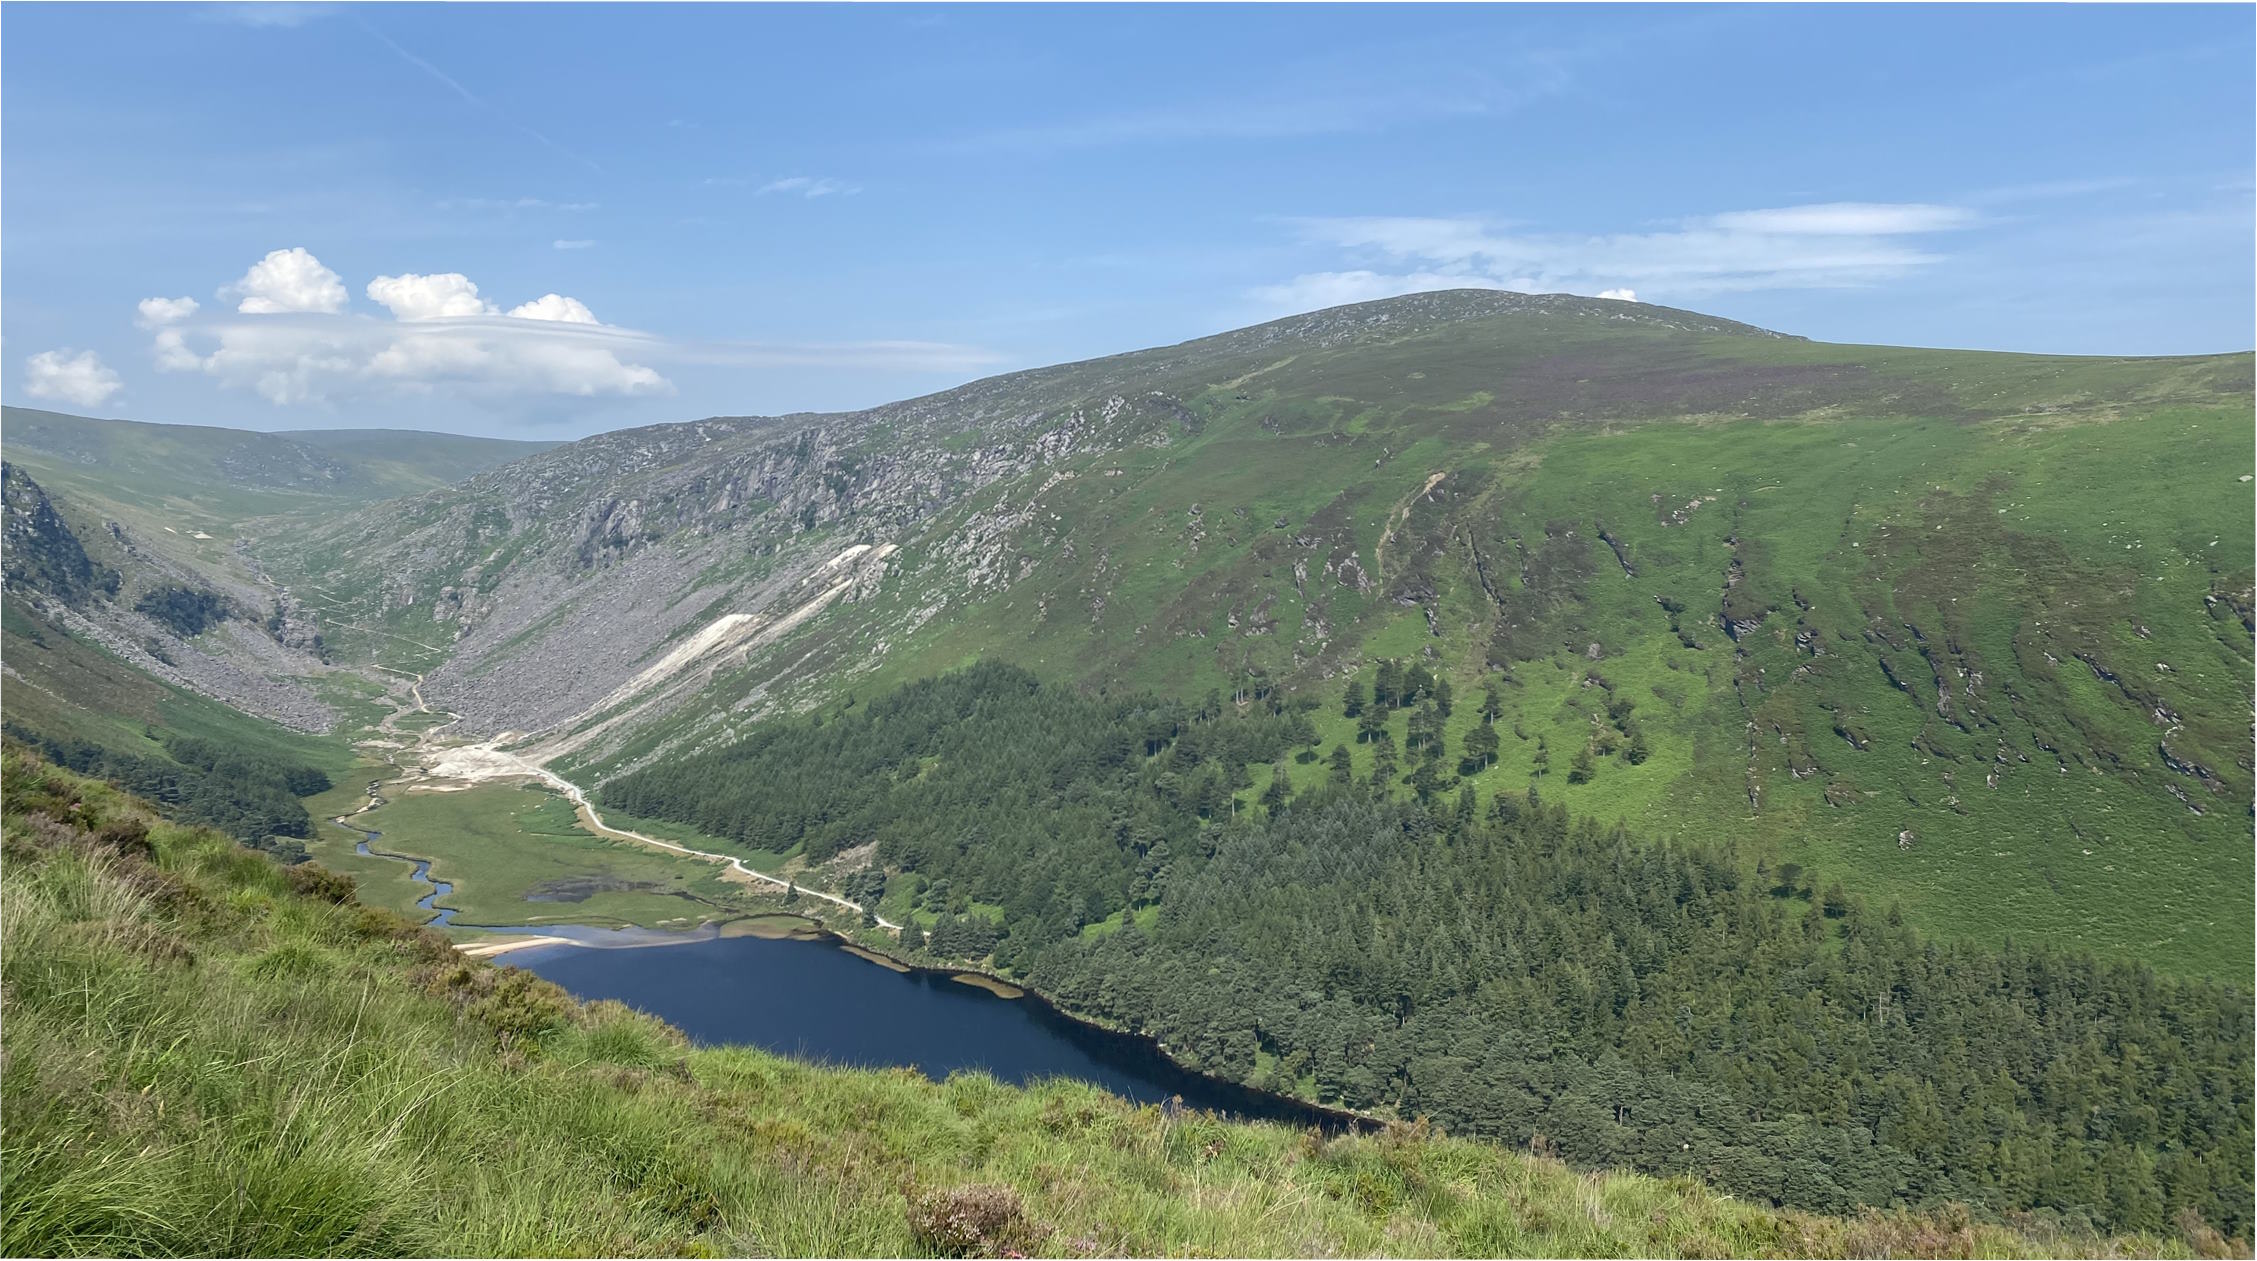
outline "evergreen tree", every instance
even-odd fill
[[[1358,721],[1358,741],[1363,742],[1390,739],[1387,724],[1388,718],[1386,708],[1376,703],[1370,708],[1366,709]]]
[[[1288,770],[1285,763],[1281,761],[1273,765],[1270,782],[1260,798],[1261,803],[1265,809],[1273,814],[1287,803],[1291,792]]]
[[[1383,741],[1375,748],[1371,777],[1371,786],[1383,793],[1392,790],[1392,782],[1398,768],[1397,754],[1391,741]]]
[[[1352,756],[1344,745],[1336,744],[1329,757],[1333,782],[1340,784],[1350,783],[1353,778],[1353,765]]]
[[[1503,700],[1497,685],[1494,681],[1485,682],[1479,717],[1485,725],[1493,724],[1503,711]]]
[[[1650,750],[1642,727],[1634,727],[1631,732],[1624,756],[1629,765],[1642,765],[1650,756]]]
[[[1484,721],[1469,729],[1464,737],[1465,761],[1479,770],[1486,769],[1495,758],[1499,747],[1499,738],[1494,727]]]
[[[1585,746],[1579,749],[1572,760],[1568,780],[1570,784],[1580,784],[1589,782],[1595,775],[1596,765],[1589,746]]]
[[[1346,717],[1355,718],[1364,713],[1366,704],[1364,686],[1360,678],[1351,676],[1346,686],[1343,699],[1343,712]]]
[[[1848,914],[1850,907],[1850,902],[1846,891],[1839,882],[1833,882],[1825,890],[1821,903],[1824,915],[1829,918],[1840,918]]]
[[[1379,661],[1372,693],[1372,704],[1381,708],[1392,708],[1401,705],[1404,684],[1402,667],[1395,659],[1387,658]]]
[[[1431,696],[1436,686],[1436,679],[1429,667],[1422,662],[1413,662],[1404,672],[1400,704],[1408,705],[1419,699]]]
[[[1461,787],[1458,797],[1452,823],[1452,835],[1462,836],[1472,829],[1478,821],[1476,794],[1472,786],[1468,784]]]
[[[1422,802],[1429,801],[1441,785],[1436,761],[1422,757],[1417,761],[1410,775],[1409,782],[1418,800]]]

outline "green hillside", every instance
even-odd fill
[[[998,969],[1079,1013],[1151,1036],[1187,1065],[1237,1081],[1367,1112],[1434,1121],[1515,1148],[1542,1137],[1573,1162],[1689,1176],[1743,1197],[1836,1212],[1862,1204],[1959,1202],[2076,1214],[2114,1229],[2158,1228],[2183,1207],[2238,1233],[2249,1215],[2249,988],[2178,980],[2055,946],[1945,947],[1907,930],[1900,910],[1711,843],[1667,843],[1571,817],[1546,789],[1480,806],[1470,791],[1423,806],[1385,800],[1388,783],[1356,783],[1316,754],[1306,715],[1289,706],[1188,706],[1141,694],[1091,698],[990,663],[817,719],[773,724],[733,747],[649,767],[605,786],[604,803],[822,860],[874,844],[886,908],[910,948]],[[1416,668],[1379,703],[1415,698],[1402,758],[1423,767],[1443,684]],[[1330,782],[1295,793],[1283,769],[1305,758]],[[1232,805],[1233,790],[1259,787],[1259,805]]]
[[[1461,773],[1469,711],[1445,719],[1444,758],[1425,790],[1489,801],[1536,785],[1580,815],[1627,821],[1645,835],[1734,841],[1902,907],[1921,930],[1987,942],[2039,937],[2184,974],[2242,978],[2252,969],[2251,744],[2246,698],[2252,663],[2251,358],[2097,359],[1824,345],[1657,307],[1485,294],[1432,294],[1321,313],[1171,348],[1019,374],[866,413],[662,427],[575,443],[486,478],[257,545],[276,572],[323,584],[342,650],[433,673],[431,694],[482,731],[540,732],[564,769],[589,781],[741,736],[763,716],[865,696],[977,659],[1000,659],[1091,688],[1324,700],[1319,729],[1368,775],[1373,748],[1337,703],[1349,675],[1370,683],[1381,659],[1423,663],[1467,696],[1500,687],[1499,748]],[[665,695],[620,701],[607,693],[729,611],[783,624]],[[798,616],[847,548],[899,548],[849,567],[851,594]],[[1297,763],[1288,773],[1304,788],[1325,769]]]
[[[352,901],[350,887],[311,867],[287,871],[214,835],[154,822],[129,798],[39,763],[11,744],[5,756],[6,1019],[0,1085],[9,1138],[0,1152],[0,1249],[11,1255],[1160,1255],[1637,1255],[2146,1256],[2247,1252],[2189,1219],[2181,1233],[2098,1239],[2045,1217],[1984,1224],[1963,1211],[1833,1218],[1770,1210],[1712,1194],[1692,1182],[1594,1173],[1409,1127],[1345,1138],[1130,1106],[1087,1086],[1058,1082],[1020,1091],[971,1074],[932,1084],[913,1073],[840,1072],[744,1050],[688,1050],[676,1032],[610,1003],[583,1007],[526,974],[459,959],[443,940]]]

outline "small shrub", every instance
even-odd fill
[[[906,1193],[908,1225],[917,1243],[944,1258],[1029,1256],[1050,1232],[1029,1220],[1017,1193],[1008,1187],[982,1184]]]
[[[357,884],[351,876],[333,871],[314,863],[302,863],[286,868],[289,885],[296,893],[340,905],[355,901],[357,897]]]
[[[149,826],[146,820],[134,815],[121,815],[107,820],[91,835],[97,844],[116,853],[142,859],[153,859],[155,851],[149,839]]]

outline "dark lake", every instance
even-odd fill
[[[981,1069],[1010,1084],[1056,1076],[1085,1080],[1138,1103],[1156,1103],[1179,1095],[1187,1107],[1338,1129],[1339,1115],[1180,1069],[1144,1040],[1096,1028],[1065,1016],[1034,995],[1010,1000],[931,971],[900,973],[849,954],[832,942],[735,937],[644,947],[555,946],[517,952],[499,961],[526,968],[586,1000],[614,999],[669,1021],[699,1043],[751,1045],[799,1058],[860,1067],[911,1066],[937,1081],[958,1070]]]

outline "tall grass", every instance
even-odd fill
[[[335,881],[284,869],[213,834],[152,822],[135,802],[9,748],[0,900],[0,1250],[8,1254],[417,1255],[918,1255],[971,1253],[1289,1255],[2021,1255],[2186,1253],[2187,1240],[2099,1240],[1955,1217],[1822,1218],[1736,1202],[1690,1182],[1598,1173],[1412,1129],[1342,1137],[1131,1105],[1078,1082],[1011,1088],[974,1073],[935,1084],[912,1072],[828,1070],[751,1050],[690,1050],[676,1030],[615,1004],[582,1005],[528,974],[461,960],[444,939],[353,901]]]

